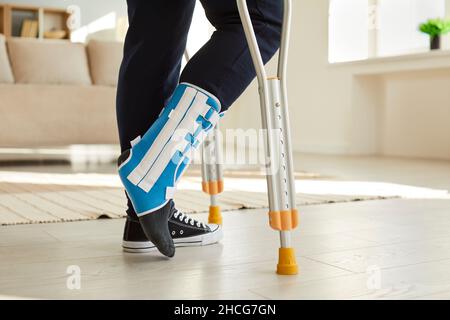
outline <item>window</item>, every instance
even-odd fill
[[[364,59],[368,57],[368,5],[366,0],[330,0],[329,32],[329,62],[338,62]]]
[[[329,32],[329,62],[337,62],[359,60],[371,57],[404,54],[428,50],[429,42],[428,36],[421,33],[418,29],[419,24],[431,18],[444,17],[446,12],[446,0],[330,0]]]

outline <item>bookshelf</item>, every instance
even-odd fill
[[[27,37],[44,39],[47,38],[51,38],[70,39],[70,31],[66,24],[69,14],[63,9],[39,7],[20,5],[4,4],[0,4],[0,33],[4,34],[7,37]]]

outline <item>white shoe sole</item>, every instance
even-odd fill
[[[218,225],[213,224],[209,224],[212,231],[208,233],[198,236],[174,239],[175,247],[183,247],[204,246],[214,244],[220,241],[223,237],[222,227]],[[146,253],[151,252],[157,250],[156,246],[150,241],[136,242],[138,241],[123,241],[122,246],[124,252],[133,253]]]

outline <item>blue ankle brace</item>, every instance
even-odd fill
[[[129,197],[138,216],[142,216],[163,207],[173,197],[177,182],[191,161],[192,153],[203,141],[207,134],[216,124],[220,117],[220,102],[214,96],[202,89],[187,83],[180,83],[176,89],[169,103],[162,111],[159,117],[142,138],[138,137],[132,143],[129,156],[119,167],[119,174]]]

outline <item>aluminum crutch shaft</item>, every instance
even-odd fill
[[[262,127],[265,132],[265,148],[268,196],[269,200],[269,218],[271,227],[280,232],[280,239],[281,247],[279,251],[279,262],[277,268],[278,274],[298,274],[294,250],[291,246],[291,231],[298,226],[298,214],[295,199],[295,186],[289,122],[286,76],[287,70],[288,47],[290,38],[291,12],[291,0],[282,0],[284,5],[283,23],[280,50],[279,55],[277,76],[268,78],[253,27],[246,0],[237,0],[237,5],[257,77],[260,100]]]

